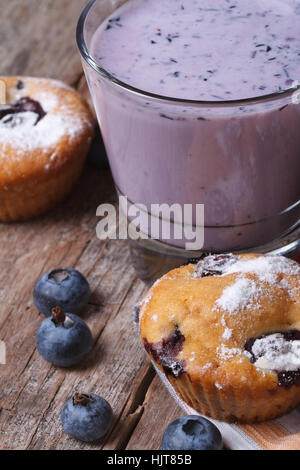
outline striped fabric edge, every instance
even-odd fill
[[[229,424],[205,417],[217,426],[221,433],[226,447],[232,450],[300,450],[300,406],[292,412],[275,420],[256,424],[246,425]],[[186,414],[193,415],[201,415],[186,404],[178,395],[163,373],[157,368],[155,363],[151,361],[154,368],[160,379],[171,395]],[[143,349],[144,347],[139,334],[139,328],[140,316],[137,320],[135,313],[134,315],[133,322],[136,329]]]
[[[243,425],[231,424],[214,420],[206,417],[217,426],[223,436],[223,440],[226,447],[232,450],[300,450],[300,407],[291,413],[275,420],[266,422],[248,425]],[[163,374],[152,361],[153,366],[160,379],[169,392],[186,414],[193,415],[201,415],[196,411],[187,405],[177,394],[172,386]]]

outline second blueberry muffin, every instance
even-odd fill
[[[55,206],[59,202],[71,191],[80,174],[94,134],[94,124],[92,115],[85,101],[71,88],[62,83],[55,80],[24,77],[0,77],[6,87],[6,104],[0,107],[0,221],[7,222],[25,220],[43,213]]]

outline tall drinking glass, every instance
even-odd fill
[[[300,87],[261,97],[231,101],[195,101],[159,96],[123,83],[100,66],[93,57],[93,38],[100,24],[117,8],[126,2],[122,0],[92,0],[84,11],[78,23],[77,39],[86,76],[95,107],[118,194],[128,197],[129,204],[142,204],[150,214],[152,204],[193,204],[204,204],[204,244],[201,250],[215,252],[252,250],[293,253],[299,246],[300,187],[299,183],[300,165]],[[200,254],[184,250],[186,240],[171,238],[167,241],[160,237],[156,240],[142,240],[132,243],[133,259],[141,278],[154,278],[185,259]],[[191,224],[198,224],[196,217]],[[175,222],[170,214],[171,224]]]

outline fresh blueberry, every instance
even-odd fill
[[[223,446],[222,438],[221,434],[216,426],[208,420],[199,416],[186,416],[178,419],[171,423],[167,428],[163,436],[162,443],[162,450],[221,450]]]
[[[43,275],[36,283],[33,296],[35,305],[39,310],[41,312],[47,316],[51,316],[52,309],[57,306],[61,307],[64,311],[77,314],[82,311],[89,301],[90,295],[90,288],[88,282],[82,274],[76,270],[69,268],[61,268],[59,269],[52,270]]]
[[[91,331],[85,322],[80,318],[73,314],[65,314],[59,307],[53,308],[52,316],[45,319],[41,324],[37,332],[36,339],[37,348],[42,357],[47,361],[58,367],[68,367],[79,363],[88,353],[91,350],[93,342]]]
[[[66,433],[79,440],[86,442],[92,442],[96,441],[105,435],[110,427],[111,426],[113,413],[111,407],[107,401],[101,397],[95,394],[80,394],[76,393],[73,398],[69,399],[64,406],[61,413],[61,422],[63,429]]]

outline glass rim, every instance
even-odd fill
[[[231,107],[235,106],[252,105],[258,104],[264,102],[280,100],[286,97],[292,96],[295,92],[300,91],[300,81],[295,86],[269,94],[254,97],[231,100],[215,101],[207,100],[195,100],[165,96],[149,92],[130,85],[129,84],[118,79],[97,63],[90,53],[84,38],[84,28],[87,17],[94,4],[100,0],[90,0],[82,12],[77,25],[76,34],[77,45],[81,55],[87,64],[91,67],[104,78],[121,88],[137,95],[145,97],[153,100],[157,100],[180,105],[185,105],[205,107]]]

